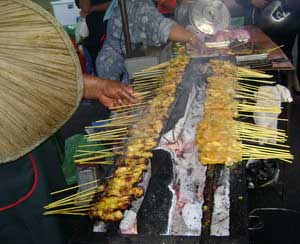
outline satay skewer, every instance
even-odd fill
[[[239,114],[241,113],[237,114],[242,117],[258,118],[269,120],[276,120],[283,121],[287,121],[289,120],[281,118],[273,117],[267,117],[254,115],[244,114]]]
[[[78,148],[94,147],[106,146],[121,145],[123,144],[121,141],[119,142],[103,143],[99,143],[89,144],[79,145]]]
[[[54,208],[58,205],[69,202],[74,202],[76,199],[80,201],[85,198],[93,195],[98,192],[103,192],[101,191],[105,190],[98,186],[93,186],[95,187],[90,187],[90,188],[76,193],[71,195],[64,198],[51,203],[45,206],[44,208]]]
[[[276,83],[273,81],[262,80],[256,79],[251,79],[242,77],[238,77],[237,79],[243,81],[251,81],[264,84],[268,84],[272,85]]]
[[[166,62],[153,66],[152,66],[148,68],[143,69],[142,71],[150,71],[160,69],[169,67],[170,63],[169,61],[167,62]]]
[[[113,161],[93,161],[91,162],[86,162],[76,163],[79,165],[112,165],[116,163]]]
[[[53,195],[68,191],[84,186],[97,183],[101,180],[99,179],[92,181],[78,185],[71,187],[63,189],[56,191],[50,193],[50,195]]]
[[[78,210],[82,211],[82,210],[86,211],[84,210],[89,210],[91,206],[94,206],[91,204],[85,204],[87,205],[82,205],[74,207],[70,207],[57,210],[50,210],[45,212],[44,215],[52,214],[50,213],[53,212],[62,212],[71,210],[75,210],[79,211]]]

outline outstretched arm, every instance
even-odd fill
[[[134,95],[134,90],[131,88],[117,81],[109,80],[89,75],[84,74],[84,93],[83,97],[89,99],[97,99],[107,107],[111,107],[129,104],[138,102]]]
[[[173,25],[169,34],[169,35],[168,39],[172,41],[184,42],[184,43],[188,42],[194,38],[194,33],[193,33],[190,31],[181,26],[181,25],[176,24],[174,25]]]

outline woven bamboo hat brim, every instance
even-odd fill
[[[0,0],[0,7],[0,163],[8,162],[19,158],[34,149],[62,126],[70,117],[78,105],[82,95],[83,78],[78,57],[68,36],[60,25],[50,13],[28,0]]]

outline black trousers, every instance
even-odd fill
[[[92,59],[94,72],[96,72],[96,59],[101,48],[103,44],[106,32],[107,21],[103,22],[103,17],[104,19],[105,12],[91,12],[86,18],[87,25],[89,30],[89,36],[83,41],[83,45],[87,48],[90,54]]]
[[[63,188],[66,186],[62,172],[61,166],[56,148],[52,140],[48,140],[31,153],[36,163],[38,172],[38,183],[36,188],[32,195],[25,201],[13,208],[0,212],[0,244],[61,244],[66,243],[67,237],[64,232],[62,216],[43,216],[44,211],[43,207],[52,200],[49,194],[52,191]],[[34,179],[32,164],[27,154],[17,161],[0,165],[0,209],[15,202],[27,193],[31,189]]]

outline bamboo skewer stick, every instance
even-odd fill
[[[84,162],[76,163],[79,165],[112,165],[116,162],[112,161],[93,161],[91,162]]]
[[[140,87],[155,85],[156,86],[160,86],[162,83],[162,81],[158,80],[150,81],[148,80],[144,82],[139,81],[141,82],[138,82],[138,81],[134,83],[131,85],[133,88]]]
[[[121,128],[106,130],[105,130],[98,132],[87,135],[84,136],[87,137],[91,135],[98,135],[103,134],[103,135],[107,134],[111,134],[127,131],[128,129],[127,127],[123,127]],[[88,128],[97,128],[97,126],[95,127],[96,126],[92,126]]]
[[[261,118],[269,120],[276,120],[283,121],[287,121],[289,120],[275,117],[273,118],[271,117],[257,116],[245,114],[238,114],[239,116],[246,117],[257,118]]]
[[[85,152],[83,153],[90,152],[95,153],[99,152],[102,153],[106,152],[104,153],[118,149],[122,149],[124,147],[122,146],[119,147],[115,147],[106,149],[96,150],[97,151],[89,150],[77,150],[77,152]]]
[[[238,86],[240,86],[250,89],[257,91],[259,90],[260,86],[251,85],[243,82],[241,80],[238,82]]]
[[[276,134],[274,135],[263,133],[256,132],[250,131],[242,131],[238,129],[237,131],[239,134],[239,136],[244,136],[250,138],[258,139],[263,140],[276,140],[278,142],[286,142],[286,138],[284,137],[277,136]]]
[[[274,157],[269,158],[269,157],[264,158],[258,157],[243,157],[242,160],[254,160],[269,159],[274,159]],[[288,163],[293,163],[293,161],[281,158],[280,159],[280,160]]]
[[[114,145],[122,145],[122,142],[113,142],[111,143],[99,143],[91,144],[81,145],[77,146],[80,148],[93,147],[107,146]]]
[[[150,77],[148,76],[157,78],[161,77],[162,73],[163,75],[163,71],[153,71],[151,72],[146,72],[138,74],[135,73],[132,77],[133,80],[135,80]]]
[[[276,152],[284,153],[288,151],[284,149],[272,148],[267,148],[263,146],[248,144],[242,144],[242,148],[243,147],[247,149],[258,149],[262,151],[262,152],[264,151],[269,152],[267,151]]]
[[[257,99],[259,99],[269,101],[277,101],[275,100],[264,97],[258,97],[260,96],[255,97],[254,95],[250,96],[249,94],[243,94],[239,92],[239,94],[238,92],[235,96],[235,98],[240,99],[249,99],[253,101],[257,101]]]
[[[278,128],[276,129],[270,128],[265,126],[253,124],[245,122],[242,122],[238,123],[238,125],[240,128],[248,128],[254,130],[262,130],[269,131],[271,133],[279,133],[285,136],[286,136],[285,134],[285,130],[279,129]]]
[[[90,161],[100,159],[102,159],[110,156],[114,156],[114,154],[110,153],[112,154],[102,155],[89,157],[81,159],[78,159],[74,160],[76,164],[77,163],[81,163]]]
[[[100,192],[102,192],[98,189],[97,191],[96,189],[99,188],[97,185],[86,190],[81,191],[77,193],[71,195],[64,198],[51,203],[45,206],[47,207],[44,208],[54,208],[55,206],[63,203],[72,202],[76,199],[81,199],[88,196],[92,195],[99,191]]]
[[[88,135],[86,138],[102,137],[107,138],[107,137],[111,138],[118,137],[127,135],[128,133],[128,129],[126,130],[111,132],[110,134],[108,133],[101,133],[99,132]]]
[[[255,77],[270,78],[274,77],[271,75],[265,74],[264,72],[260,71],[255,71],[250,69],[239,67],[237,69],[237,74],[240,75],[253,75]]]
[[[56,191],[50,193],[50,195],[54,195],[60,193],[71,190],[84,186],[92,184],[94,184],[100,181],[99,179],[97,180],[96,180],[82,184],[75,186],[71,187]]]
[[[86,140],[91,141],[95,139],[103,139],[103,141],[108,140],[118,139],[122,137],[122,138],[127,137],[128,137],[128,132],[125,133],[113,135],[104,135],[106,136],[100,135],[95,135],[87,138],[89,139]]]
[[[87,204],[93,201],[95,199],[91,197],[92,198],[87,198],[84,200],[71,201],[59,204],[56,204],[55,207],[51,207],[51,208],[46,206],[43,208],[48,209],[50,209],[48,210],[64,206],[67,206],[79,204]]]
[[[279,45],[281,46],[277,46],[273,48],[265,49],[266,50],[264,51],[269,53],[276,50],[281,48],[285,46],[283,45]]]
[[[55,214],[71,215],[86,216],[89,214],[87,213],[80,213],[66,212],[59,212]]]
[[[130,118],[138,116],[139,115],[125,115],[127,116],[122,116],[114,117],[107,119],[95,121],[98,123],[110,121],[119,120],[123,119]]]
[[[68,210],[62,211],[56,210],[48,211],[44,212],[44,215],[49,215],[64,214],[80,215],[82,216],[82,214],[85,215],[90,211],[91,207],[90,208],[86,208],[81,210]]]
[[[109,152],[107,153],[86,153],[76,154],[72,157],[76,160],[74,160],[75,163],[79,163],[82,162],[82,161],[78,161],[80,160],[87,161],[85,160],[90,161],[88,160],[87,159],[95,157],[94,159],[102,159],[113,156],[115,156],[115,154],[113,153],[109,153]],[[91,156],[87,158],[85,158],[83,159],[82,158],[83,156],[94,155],[96,154],[98,156],[93,156],[93,157]],[[92,160],[93,160],[93,159],[89,159]]]
[[[160,77],[160,75],[150,74],[148,75],[147,75],[140,77],[136,77],[134,80],[135,83],[139,81],[150,80],[158,80]]]
[[[287,145],[274,143],[270,142],[266,142],[257,140],[254,140],[248,137],[244,136],[240,136],[238,137],[242,140],[244,140],[252,142],[261,143],[265,145],[269,145],[281,147],[286,148],[291,148]]]
[[[129,138],[127,137],[121,137],[119,138],[97,138],[89,139],[90,142],[106,141],[119,141],[117,142],[121,141],[126,140]]]
[[[48,209],[52,209],[63,206],[78,204],[86,200],[90,201],[89,202],[93,201],[93,197],[90,196],[93,196],[100,191],[91,191],[77,196],[76,196],[73,198],[71,198],[64,200],[63,199],[52,203],[47,205],[47,206],[43,208]]]
[[[267,133],[263,131],[258,131],[248,130],[237,128],[237,130],[235,131],[239,132],[239,134],[252,136],[261,139],[276,139],[284,141],[286,141],[286,138],[287,137],[276,134],[273,134]]]
[[[145,107],[146,106],[148,102],[144,102],[140,104],[132,107],[133,106],[129,106],[122,108],[113,109],[111,110],[118,113],[122,113],[135,112],[133,111],[137,110],[141,111],[143,107]]]
[[[144,106],[137,106],[139,107],[127,108],[129,109],[124,109],[124,111],[119,111],[121,110],[115,111],[114,111],[117,115],[122,116],[130,114],[139,114],[141,110],[141,108]]]
[[[108,137],[110,138],[117,137],[121,137],[119,136],[128,134],[128,129],[126,130],[119,131],[108,133],[99,133],[97,132],[89,135],[85,138],[101,137],[105,137],[104,138]]]
[[[254,95],[263,97],[274,100],[275,101],[280,101],[280,99],[276,99],[272,97],[268,94],[261,91],[254,91],[249,89],[241,88],[237,88],[236,91],[238,91],[239,93],[239,91],[253,94]]]
[[[161,69],[168,67],[170,64],[170,62],[166,62],[153,66],[150,67],[142,70],[143,71],[150,71],[154,70]]]
[[[148,88],[142,88],[144,87],[138,88],[140,87],[134,88],[134,89],[139,92],[140,91],[149,91],[152,93],[148,95],[156,96],[155,95],[157,94],[158,90],[159,87],[157,86],[153,86]]]
[[[112,107],[111,110],[115,110],[121,108],[119,109],[131,107],[136,107],[141,105],[145,105],[148,103],[135,103],[137,104],[133,104],[118,106]]]
[[[269,84],[275,84],[275,82],[273,81],[262,80],[256,79],[252,79],[240,77],[239,79],[238,77],[238,80],[247,81],[253,81],[258,83]]]
[[[93,206],[92,204],[88,204],[86,205],[81,205],[79,206],[66,208],[57,210],[47,211],[48,213],[53,212],[62,212],[70,210],[79,210],[83,209],[87,210],[87,208],[89,208]]]
[[[148,84],[155,82],[162,82],[160,77],[155,77],[153,78],[147,78],[135,80],[133,84],[135,85],[139,84],[150,83]]]
[[[159,74],[164,72],[164,70],[160,69],[155,69],[157,70],[146,71],[142,71],[133,73],[132,77],[134,78],[134,77],[138,76],[142,76],[146,74],[146,75],[151,74],[155,74],[159,73]]]

